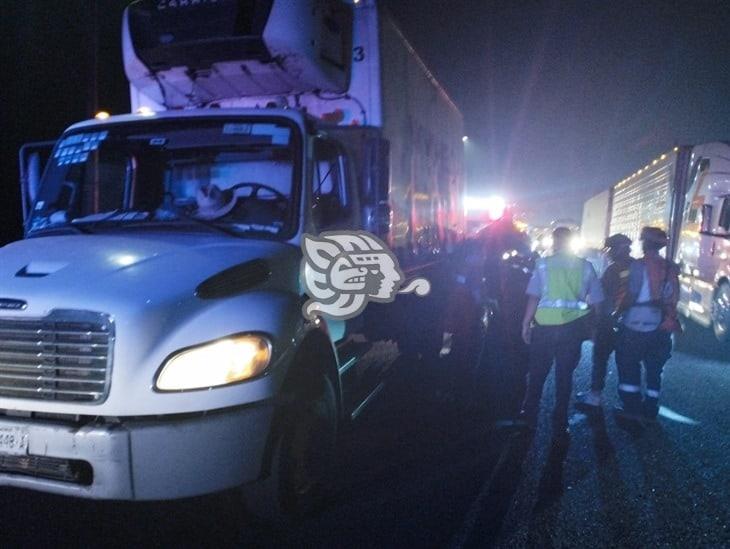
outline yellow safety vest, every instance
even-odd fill
[[[540,278],[542,282],[542,293],[535,316],[536,322],[541,325],[550,326],[567,324],[588,314],[590,310],[585,298],[588,292],[587,283],[587,269],[590,264],[584,259],[567,255],[557,255],[538,260],[536,267],[540,272]]]

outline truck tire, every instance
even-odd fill
[[[335,454],[338,422],[336,397],[333,384],[327,376],[321,375],[306,381],[302,387],[297,387],[287,398],[291,403],[282,410],[272,444],[271,467],[269,477],[257,485],[243,488],[244,503],[252,514],[270,524],[285,524],[290,523],[317,510],[322,504],[330,483]]]
[[[713,297],[712,313],[712,325],[715,336],[719,342],[726,343],[730,341],[730,283],[726,282],[722,282],[717,288]]]

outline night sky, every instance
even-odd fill
[[[723,1],[564,2],[460,0],[385,0],[405,33],[463,111],[470,140],[466,150],[471,192],[485,194],[499,191],[529,210],[533,221],[545,222],[557,217],[579,217],[583,200],[647,163],[651,159],[675,145],[730,139],[730,7]],[[0,31],[5,69],[2,87],[2,225],[0,243],[20,236],[16,162],[18,146],[27,141],[54,138],[70,123],[93,114],[97,106],[118,113],[128,110],[127,90],[121,63],[119,28],[125,0],[5,0]],[[98,67],[94,70],[94,18],[98,19]]]
[[[557,1],[481,0],[414,1],[390,0],[388,4],[406,33],[461,108],[472,143],[467,152],[471,191],[487,193],[498,189],[532,210],[532,219],[546,221],[559,216],[580,218],[583,200],[628,175],[674,145],[730,139],[730,4],[726,1]]]

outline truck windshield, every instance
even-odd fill
[[[95,232],[153,227],[192,228],[196,230],[220,230],[238,236],[285,238],[292,232],[296,218],[296,175],[299,171],[299,140],[296,126],[280,119],[271,121],[212,118],[199,120],[139,122],[83,129],[65,135],[57,145],[47,167],[28,227],[28,235],[64,232]]]

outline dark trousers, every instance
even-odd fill
[[[523,408],[526,420],[533,424],[536,420],[545,381],[555,360],[556,399],[552,422],[557,429],[567,427],[569,403],[572,391],[573,375],[581,356],[581,346],[586,334],[586,319],[582,318],[564,325],[554,326],[537,326],[532,330],[527,388]]]
[[[615,347],[615,343],[616,335],[614,329],[614,325],[611,317],[601,317],[597,322],[593,351],[592,378],[591,389],[600,392],[604,389],[609,358]]]
[[[655,416],[658,411],[658,401],[661,388],[661,379],[663,368],[671,354],[671,337],[669,333],[659,330],[648,332],[638,332],[623,327],[617,339],[616,356],[619,378],[619,394],[625,410],[630,413],[638,413],[643,412]],[[642,374],[642,363],[645,369],[646,389],[642,400],[641,380]]]
[[[488,401],[488,405],[498,417],[513,418],[519,414],[525,393],[529,356],[529,347],[521,340],[521,310],[504,308],[496,312],[489,324],[485,339],[476,387],[480,394]]]

